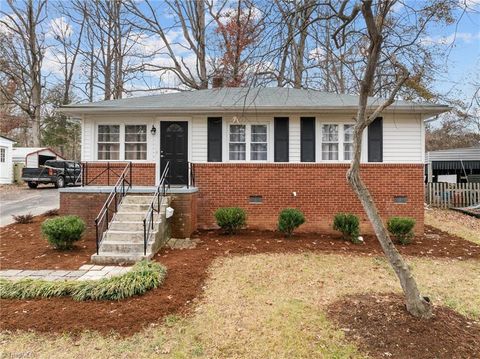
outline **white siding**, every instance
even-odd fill
[[[301,140],[300,129],[300,116],[290,116],[289,121],[289,162],[300,162],[301,156],[301,148],[300,144]]]
[[[13,171],[12,154],[12,150],[13,142],[3,138],[4,137],[0,137],[0,148],[4,148],[3,149],[5,153],[5,158],[4,162],[0,162],[0,184],[8,184],[12,183],[13,179]]]
[[[402,117],[396,116],[384,117],[383,126],[383,159],[385,163],[423,163],[423,148],[422,121],[419,116],[412,115],[411,117],[403,116]]]
[[[207,162],[207,135],[208,127],[207,117],[194,117],[191,122],[191,127],[190,131],[191,137],[191,147],[192,157],[191,155],[192,162]]]
[[[94,154],[94,150],[95,140],[94,136],[95,130],[95,125],[94,121],[89,119],[82,120],[82,142],[81,157],[82,161],[91,161],[95,159]]]
[[[188,121],[189,137],[189,161],[196,162],[207,162],[207,116],[197,115],[190,117],[174,117],[145,116],[133,118],[124,114],[123,116],[88,116],[82,120],[82,161],[96,161],[96,129],[98,124],[114,123],[118,124],[133,123],[147,123],[147,162],[157,162],[159,158],[161,121]],[[393,116],[389,115],[384,117],[383,129],[384,135],[383,159],[385,163],[423,163],[424,134],[423,125],[420,115],[411,115]],[[248,115],[240,114],[236,116],[240,123],[263,123],[268,124],[268,162],[274,162],[274,116],[288,116],[290,120],[289,125],[289,158],[291,163],[300,162],[300,115],[272,114],[266,115]],[[316,117],[316,161],[321,163],[321,130],[322,124],[339,124],[354,123],[353,115],[342,115],[316,114],[312,113],[304,116]],[[211,116],[223,117],[223,161],[228,162],[228,125],[234,121],[235,116],[229,115],[216,114]],[[367,130],[363,135],[362,161],[367,162]],[[149,134],[153,124],[157,129],[156,136]],[[338,150],[342,150],[341,145]]]

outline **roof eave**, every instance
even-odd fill
[[[206,108],[202,107],[194,108],[173,108],[119,107],[109,108],[88,106],[90,107],[79,107],[69,106],[59,108],[60,112],[67,115],[80,116],[86,114],[128,113],[175,114],[181,114],[200,113],[204,114],[232,113],[240,113],[244,112],[253,113],[288,113],[286,112],[305,113],[325,112],[334,113],[356,113],[358,106],[312,107],[287,107],[283,108],[275,107],[248,107],[244,108],[240,107],[220,107]],[[418,113],[433,116],[450,111],[452,107],[444,106],[394,106],[384,110],[385,113]],[[369,109],[374,110],[377,106],[370,106]]]

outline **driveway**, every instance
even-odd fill
[[[12,215],[28,214],[39,215],[49,210],[59,208],[59,194],[58,189],[51,187],[40,187],[36,189],[30,189],[27,187],[8,186],[0,191],[0,227],[14,222]]]

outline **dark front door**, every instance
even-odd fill
[[[168,179],[170,184],[187,184],[188,178],[188,147],[187,143],[188,139],[188,123],[179,121],[165,122],[161,121],[161,126],[161,173],[163,173],[165,167],[168,162],[170,162],[170,167]]]

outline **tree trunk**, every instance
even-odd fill
[[[360,158],[362,142],[362,134],[365,127],[357,122],[354,133],[354,158],[347,173],[347,179],[351,187],[359,199],[371,223],[377,237],[386,256],[400,281],[405,297],[407,310],[414,316],[424,318],[430,318],[432,315],[432,307],[429,299],[421,296],[414,278],[409,267],[393,244],[382,220],[377,208],[369,191],[361,178],[360,171]]]

